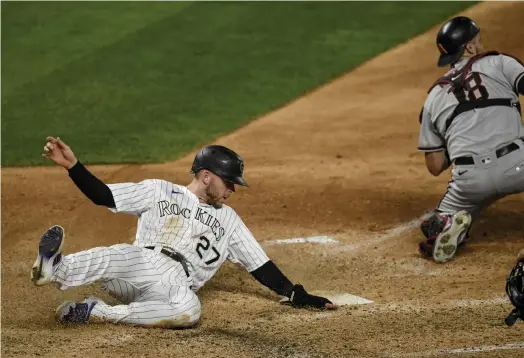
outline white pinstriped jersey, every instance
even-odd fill
[[[459,103],[454,93],[449,91],[450,85],[437,85],[430,92],[422,110],[418,149],[423,152],[433,152],[447,149],[452,160],[457,157],[482,154],[487,151],[495,149],[501,145],[510,143],[516,139],[524,137],[524,129],[520,115],[516,108],[497,106],[477,109],[465,112],[457,116],[450,127],[446,129],[446,122]],[[512,103],[517,103],[519,99],[517,85],[520,80],[524,75],[524,66],[517,60],[509,56],[500,54],[483,57],[474,62],[470,73],[466,79],[466,93],[469,99],[490,98],[488,99],[506,98],[511,99]],[[449,70],[446,76],[451,75],[464,67],[468,60],[463,58]]]
[[[161,180],[145,180],[139,183],[129,183],[107,184],[113,195],[116,206],[110,211],[132,214],[138,216],[136,239],[134,245],[141,247],[160,245],[182,254],[189,262],[194,292],[203,286],[205,282],[211,278],[226,259],[241,264],[250,272],[265,264],[269,259],[252,234],[234,210],[224,204],[219,210],[210,205],[200,202],[197,196],[184,186]]]

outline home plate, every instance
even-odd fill
[[[315,291],[310,293],[317,296],[325,297],[335,304],[339,306],[358,305],[366,304],[370,304],[374,302],[374,301],[369,300],[362,297],[357,296],[347,293],[339,293],[329,292]],[[290,300],[286,297],[279,302],[286,302]]]
[[[374,302],[365,298],[354,295],[347,293],[322,292],[316,292],[312,294],[320,296],[325,297],[331,301],[338,306],[355,305],[370,304]]]

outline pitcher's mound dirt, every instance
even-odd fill
[[[35,288],[28,277],[42,231],[53,224],[62,224],[68,233],[66,252],[133,240],[136,218],[116,215],[92,204],[75,188],[63,170],[55,168],[3,169],[2,191],[2,356],[89,357],[171,356],[184,357],[384,357],[453,356],[512,357],[524,355],[523,324],[508,329],[502,321],[511,308],[504,295],[505,277],[522,245],[524,233],[524,196],[509,197],[490,208],[472,232],[473,241],[452,262],[442,266],[423,260],[417,255],[418,229],[410,229],[398,235],[387,231],[420,216],[434,207],[445,190],[448,177],[431,178],[424,168],[422,155],[417,153],[418,115],[429,85],[443,72],[436,68],[435,29],[369,62],[340,79],[220,140],[244,155],[249,189],[241,189],[231,202],[260,241],[312,235],[335,235],[342,243],[337,246],[307,244],[266,247],[269,255],[293,281],[303,283],[307,289],[359,295],[376,303],[341,309],[335,312],[312,312],[279,305],[276,296],[257,283],[248,273],[228,264],[199,292],[203,305],[202,325],[192,330],[178,331],[106,325],[63,327],[54,323],[52,311],[64,300],[95,294],[107,298],[95,285],[60,293],[52,287]],[[486,46],[524,58],[521,32],[524,3],[510,2],[483,3],[467,12],[481,25]],[[188,182],[192,154],[177,162],[162,165],[91,167],[105,182],[138,181],[147,178],[163,178],[182,184]]]

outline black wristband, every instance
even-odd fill
[[[290,297],[293,288],[293,284],[289,280],[278,268],[272,261],[269,261],[254,271],[250,272],[258,281],[278,294],[282,296]]]
[[[96,204],[114,208],[115,204],[112,193],[108,186],[95,176],[78,161],[72,168],[68,169],[69,176],[75,184],[82,192],[85,195]]]

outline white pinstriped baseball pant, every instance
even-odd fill
[[[100,281],[104,283],[103,288],[111,295],[120,301],[123,305],[110,306],[102,302],[96,304],[91,313],[90,320],[102,320],[116,323],[173,328],[191,327],[198,323],[201,312],[201,306],[198,297],[190,288],[192,283],[185,273],[180,263],[160,253],[147,249],[127,244],[121,244],[108,247],[99,247],[65,256],[57,267],[53,279],[61,290]]]

